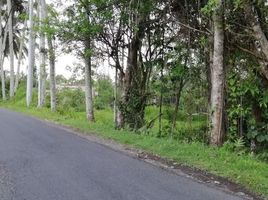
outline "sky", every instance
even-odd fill
[[[77,62],[83,65],[83,64],[81,61],[81,59],[73,55],[69,54],[63,54],[59,56],[58,55],[56,62],[56,75],[62,75],[67,78],[69,78],[72,76],[72,72],[71,72],[65,68],[68,66],[74,68]],[[108,67],[108,63],[100,63],[98,67],[95,70],[97,74],[107,75],[113,79],[114,79],[114,70],[110,67]],[[20,72],[26,73],[28,63],[28,59],[27,58],[22,61],[21,69]],[[4,64],[4,69],[8,71],[9,71],[10,67],[8,58],[6,58]],[[15,58],[15,72],[16,74],[18,62]],[[49,69],[48,62],[47,60],[47,73],[49,73]],[[36,58],[36,66],[38,66],[38,58]]]

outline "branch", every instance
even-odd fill
[[[245,52],[246,53],[247,53],[259,59],[266,61],[268,61],[268,60],[261,56],[256,53],[253,52],[249,50],[238,45],[235,45],[237,48]]]
[[[184,27],[194,31],[197,32],[202,33],[208,35],[212,35],[212,33],[208,31],[207,32],[205,31],[200,30],[190,26],[190,25],[185,24],[181,22],[177,22],[178,24]]]

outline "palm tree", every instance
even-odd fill
[[[3,7],[3,3],[4,2],[0,1],[0,23],[1,21],[0,28],[0,32],[1,36],[0,41],[0,67],[1,73],[2,91],[2,97],[4,101],[6,100],[5,85],[5,77],[3,65],[5,55],[4,55],[7,37],[7,28],[6,23],[4,27],[2,27],[2,22],[4,19],[2,8]]]
[[[38,88],[38,107],[43,107],[45,102],[45,94],[46,84],[45,86],[46,80],[46,55],[45,42],[46,42],[45,38],[45,34],[41,29],[40,36],[40,50],[41,60],[39,69]],[[42,26],[46,18],[46,4],[45,0],[41,0],[39,1],[40,19],[40,25]]]
[[[12,8],[12,4],[11,0],[7,0],[8,14],[8,23],[9,41],[9,49],[10,73],[10,97],[12,98],[14,95],[14,50],[13,33],[13,17],[14,9]]]
[[[33,27],[34,29],[34,23],[33,19],[34,15],[33,8],[33,0],[29,0],[29,20],[30,24],[29,29],[29,39],[28,46],[29,50],[28,55],[28,62],[27,79],[27,83],[26,100],[27,106],[28,108],[31,104],[32,100],[33,77],[33,70],[35,61],[34,48],[34,32]]]
[[[19,17],[21,13],[24,13],[24,7],[22,1],[13,1],[10,0],[6,1],[0,1],[0,14],[1,12],[0,18],[2,23],[0,27],[0,66],[1,73],[2,91],[2,98],[6,100],[5,87],[5,81],[4,72],[3,68],[4,58],[8,56],[10,57],[10,97],[13,96],[18,84],[18,76],[16,76],[16,81],[14,81],[15,76],[14,69],[14,56],[16,56],[19,61],[23,58],[23,52],[28,50],[25,47],[22,32],[24,35],[24,29],[25,28],[21,29],[21,18]],[[4,10],[1,8],[5,8],[8,7],[8,10]],[[19,70],[19,65],[18,68]]]

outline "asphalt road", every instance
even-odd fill
[[[44,122],[10,111],[4,109],[0,109],[0,200],[238,200],[239,198],[199,183],[187,178],[173,174],[144,162],[133,158],[104,146],[79,137],[62,129],[51,126]]]

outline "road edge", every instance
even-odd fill
[[[96,133],[92,132],[86,132],[76,128],[54,121],[47,119],[42,118],[32,115],[29,113],[20,112],[12,109],[1,107],[3,109],[14,112],[19,113],[23,115],[39,121],[51,127],[57,128],[79,137],[111,149],[112,150],[118,152],[147,163],[151,165],[165,170],[176,175],[184,177],[207,186],[224,192],[247,200],[268,200],[268,199],[259,195],[253,193],[243,186],[227,179],[197,168],[185,165],[183,163],[179,163],[170,159],[165,158],[147,151],[133,147],[132,146],[120,143],[112,139],[108,139],[104,138]]]

